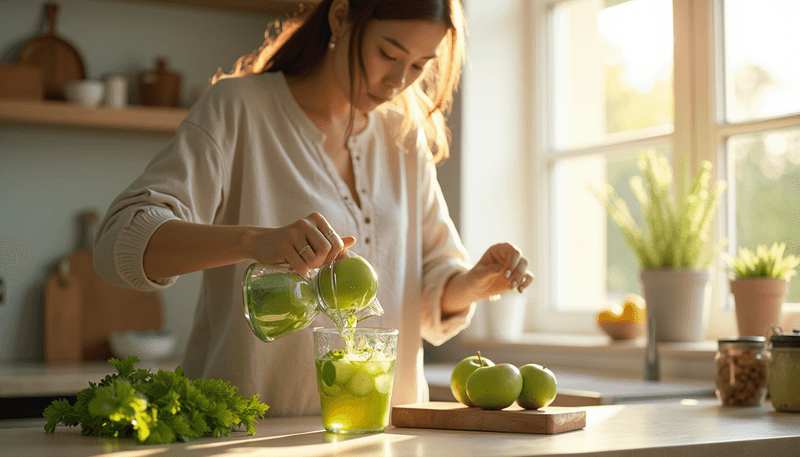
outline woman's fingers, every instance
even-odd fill
[[[301,234],[298,238],[302,239],[303,246],[297,246],[296,240],[293,244],[297,247],[298,253],[308,268],[318,268],[336,259],[346,249],[354,245],[357,240],[351,236],[341,237],[320,213],[313,213],[297,223]]]
[[[522,279],[517,287],[517,289],[520,293],[532,283],[533,278],[533,274],[529,272],[526,272]]]
[[[527,269],[529,265],[529,261],[523,256],[521,251],[514,245],[507,243],[503,243],[492,246],[489,250],[485,258],[490,259],[490,262],[501,265],[499,273],[505,280],[507,290],[516,288],[520,293],[532,282],[533,276]]]

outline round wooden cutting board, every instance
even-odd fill
[[[19,63],[39,66],[43,70],[46,99],[64,100],[64,86],[71,81],[85,78],[86,74],[83,60],[77,50],[69,43],[55,34],[56,18],[58,10],[58,5],[54,3],[46,3],[46,12],[49,25],[49,30],[26,43],[19,56]]]

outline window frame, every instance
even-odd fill
[[[529,300],[527,330],[535,332],[597,333],[594,313],[552,310],[551,245],[552,222],[550,182],[551,170],[557,160],[589,153],[669,143],[672,147],[674,164],[685,159],[693,176],[703,159],[711,162],[716,179],[732,183],[733,171],[725,152],[725,144],[729,136],[779,128],[800,126],[800,114],[735,123],[724,122],[724,85],[722,9],[724,0],[673,0],[674,66],[673,80],[675,115],[672,129],[635,132],[621,142],[561,151],[557,156],[551,140],[554,136],[550,115],[554,112],[550,94],[554,93],[550,73],[551,56],[548,45],[553,34],[549,21],[551,8],[565,0],[535,0],[522,5],[531,24],[528,40],[529,60],[524,81],[531,85],[532,101],[528,110],[528,127],[531,133],[527,146],[531,157],[531,183],[528,193],[526,212],[533,215],[536,222],[530,230],[530,241],[536,253],[531,259],[539,281]],[[724,262],[717,256],[712,271],[708,339],[714,339],[737,333],[736,325]],[[729,253],[735,245],[735,215],[728,210],[733,207],[734,195],[731,185],[720,205],[709,247],[725,237],[729,239]],[[800,313],[800,304],[784,304],[784,313]]]

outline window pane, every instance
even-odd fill
[[[726,80],[726,117],[729,122],[738,122],[761,118],[766,118],[800,112],[800,33],[800,0],[726,0],[723,5],[724,23],[724,56]]]
[[[800,178],[800,127],[749,134],[731,136],[727,143],[727,150],[735,170],[736,246],[732,242],[728,252],[735,254],[739,245],[755,251],[758,244],[770,245],[775,242],[786,242],[786,254],[800,255]],[[793,277],[786,302],[800,303],[800,280]]]
[[[671,0],[573,0],[559,3],[552,9],[551,20],[553,35],[551,54],[553,74],[554,146],[560,149],[601,143],[608,135],[673,124],[673,41]]]
[[[646,234],[647,230],[640,208],[629,183],[631,176],[641,175],[636,161],[643,150],[632,149],[611,155],[595,154],[565,159],[556,162],[552,176],[553,214],[554,224],[552,228],[553,299],[556,309],[563,311],[598,311],[610,302],[619,301],[626,293],[642,293],[638,277],[639,267],[635,254],[625,241],[621,229],[610,220],[602,204],[589,189],[590,185],[602,191],[607,183],[612,185],[619,196],[626,202],[634,219]],[[671,150],[667,145],[657,149],[671,158]]]

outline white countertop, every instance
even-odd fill
[[[556,406],[594,405],[625,403],[668,398],[693,398],[714,396],[713,380],[666,379],[661,382],[647,382],[641,380],[562,369],[558,369],[559,391]],[[116,372],[109,362],[85,362],[77,364],[48,364],[42,363],[0,364],[0,397],[23,397],[73,395],[89,386],[89,382],[99,382],[104,376]],[[449,386],[449,378],[455,363],[427,364],[424,371],[430,387],[432,400],[454,401]],[[179,360],[137,363],[136,367],[155,371],[160,368],[172,371],[179,365]]]
[[[104,439],[81,436],[79,428],[57,427],[55,434],[47,434],[40,428],[0,429],[3,456],[57,455],[61,457],[86,456],[107,453],[111,455],[131,457],[154,455],[195,456],[224,455],[307,456],[347,455],[352,456],[442,455],[453,456],[502,456],[588,455],[664,457],[773,455],[778,456],[798,455],[800,447],[800,414],[776,412],[768,402],[760,407],[750,408],[722,407],[717,400],[685,400],[671,402],[587,407],[587,426],[581,430],[553,435],[539,435],[416,429],[391,427],[383,434],[340,437],[323,431],[320,416],[310,417],[260,420],[255,437],[236,432],[230,437],[159,446],[141,446],[128,439]]]

